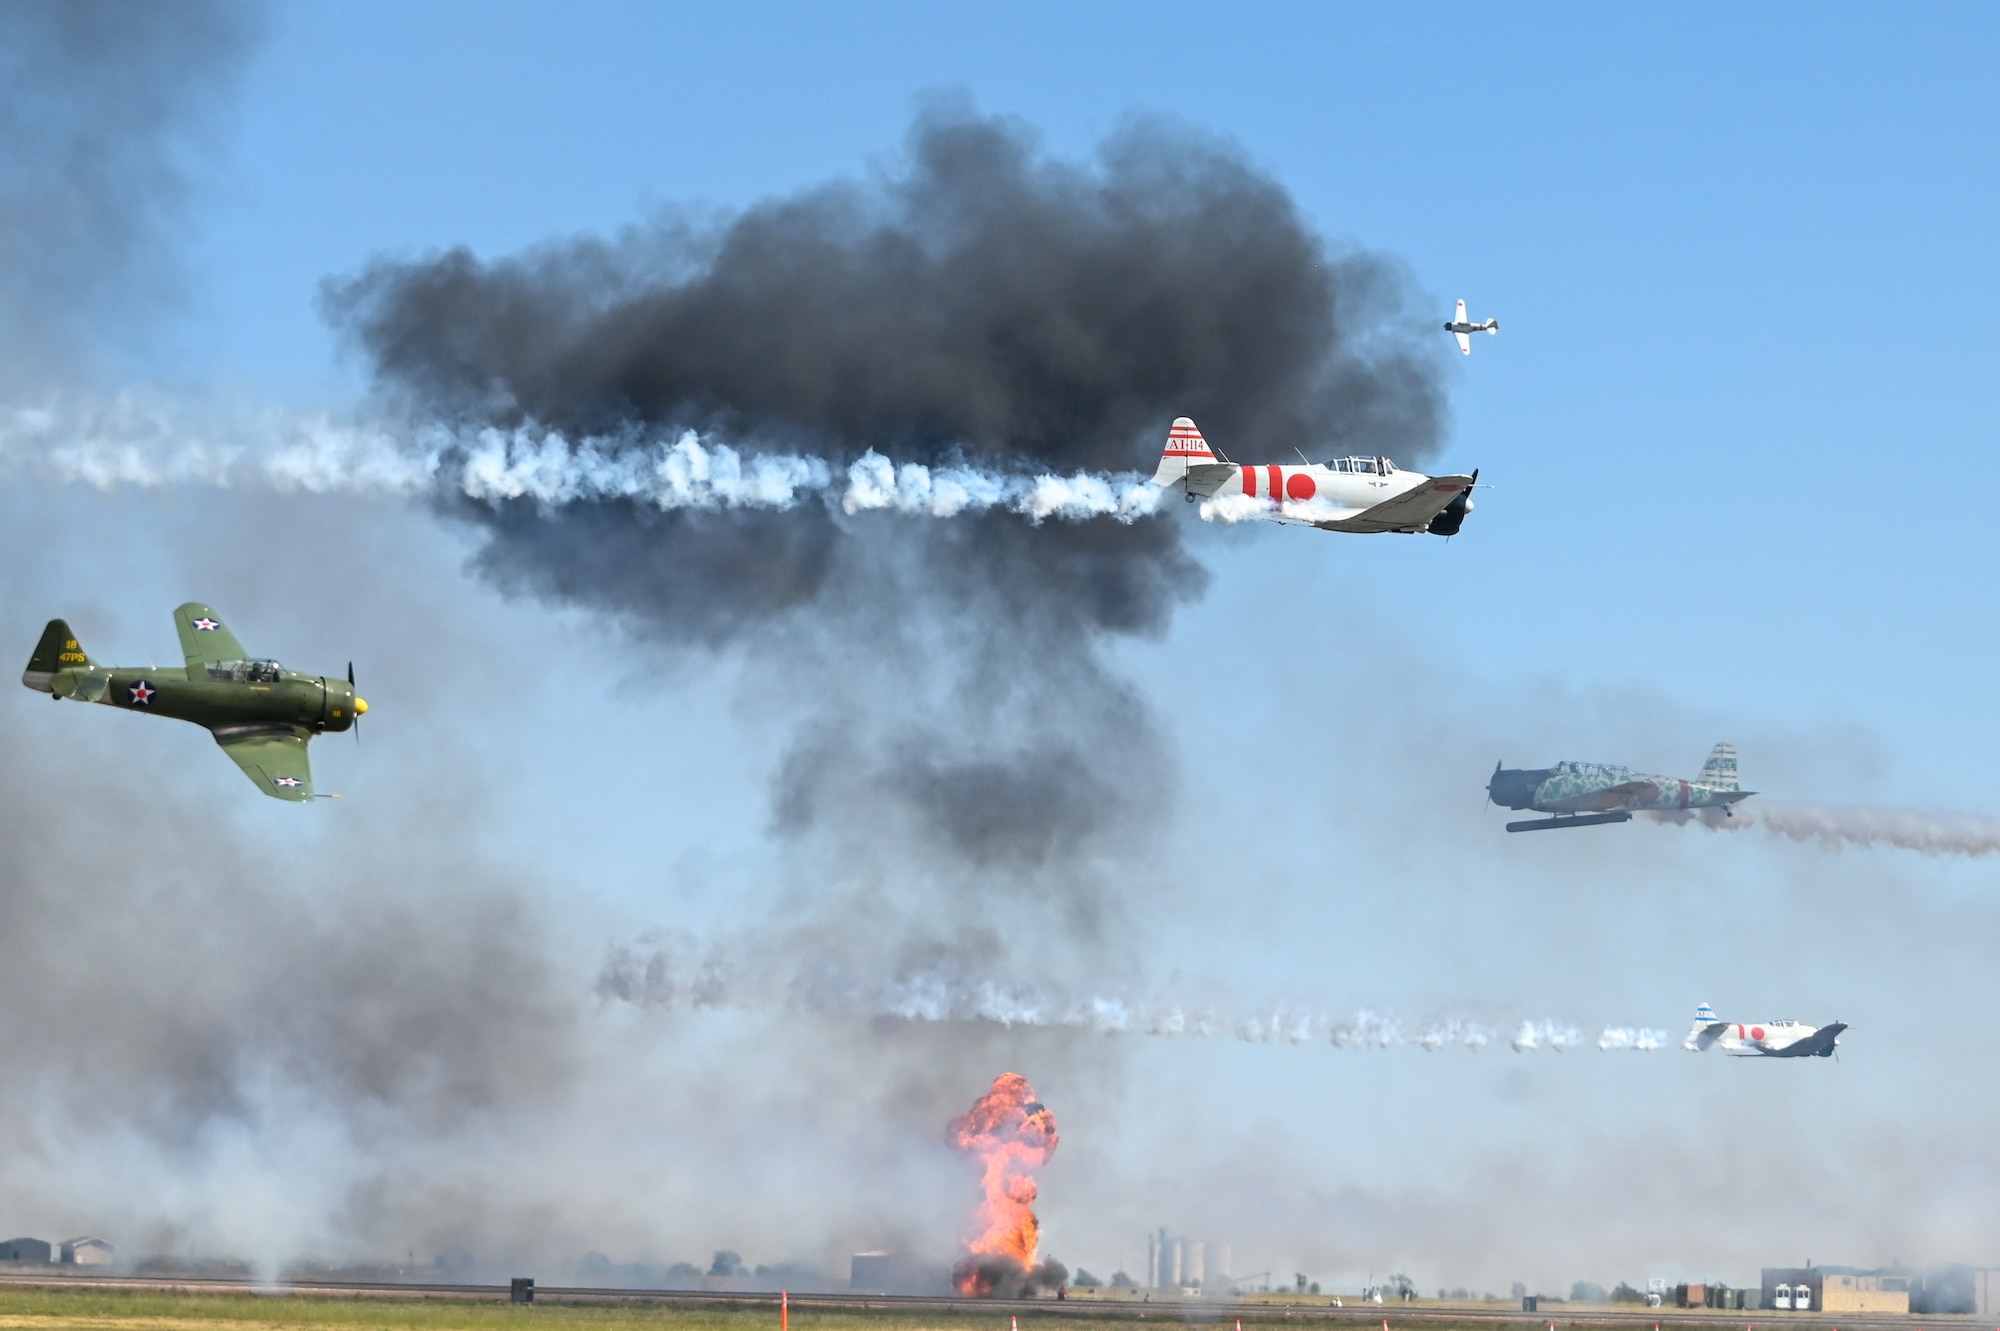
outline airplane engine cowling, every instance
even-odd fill
[[[1426,528],[1429,533],[1444,536],[1451,536],[1458,533],[1466,517],[1473,508],[1469,489],[1434,516]]]
[[[341,679],[321,676],[322,704],[317,728],[323,731],[344,732],[353,726],[356,718],[354,686]]]

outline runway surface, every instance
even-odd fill
[[[1082,1296],[1070,1299],[984,1300],[945,1296],[844,1293],[791,1293],[788,1300],[793,1311],[977,1314],[1092,1320],[1176,1321],[1200,1325],[1316,1322],[1390,1328],[1476,1324],[1497,1329],[1678,1327],[1777,1331],[1787,1327],[1805,1331],[1861,1331],[1872,1328],[1962,1327],[1984,1325],[1971,1316],[1815,1313],[1662,1308],[1555,1307],[1536,1313],[1486,1305],[1356,1303],[1334,1308],[1328,1295],[1290,1301],[1207,1301],[1179,1298],[1151,1300],[1121,1296]],[[241,1279],[131,1275],[81,1276],[0,1273],[0,1286],[203,1294],[508,1301],[511,1289],[505,1285],[381,1282],[300,1279],[273,1284]],[[760,1292],[536,1286],[535,1300],[568,1303],[637,1303],[686,1308],[725,1306],[768,1309],[776,1322],[780,1295]]]

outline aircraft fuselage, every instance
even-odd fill
[[[1684,1043],[1685,1048],[1699,1053],[1715,1047],[1730,1055],[1750,1057],[1829,1057],[1834,1054],[1839,1037],[1849,1027],[1840,1021],[1816,1028],[1790,1019],[1764,1023],[1698,1023]]]
[[[356,713],[354,687],[343,679],[306,675],[261,662],[227,662],[214,665],[167,669],[112,667],[61,670],[48,675],[45,687],[55,698],[98,703],[124,710],[184,720],[216,731],[239,727],[294,727],[313,733],[346,731],[353,725]]]
[[[1327,464],[1210,465],[1192,469],[1186,481],[1189,498],[1225,500],[1241,497],[1273,504],[1276,520],[1302,523],[1326,530],[1366,533],[1423,531],[1434,519],[1386,521],[1361,515],[1386,501],[1427,488],[1457,496],[1468,495],[1470,487],[1465,478],[1439,478],[1400,469],[1385,458],[1343,458]]]
[[[1563,761],[1548,769],[1498,769],[1489,783],[1489,799],[1503,807],[1558,815],[1628,813],[1644,811],[1666,812],[1718,808],[1726,810],[1754,792],[1677,778],[1644,774],[1620,766]]]

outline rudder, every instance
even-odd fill
[[[1740,789],[1736,752],[1732,743],[1723,742],[1716,744],[1697,778],[1698,783],[1718,790],[1733,791]]]
[[[1710,1005],[1705,1002],[1698,1005],[1693,1026],[1683,1043],[1683,1048],[1695,1052],[1705,1051],[1717,1041],[1725,1028]]]
[[[54,674],[65,669],[88,668],[93,664],[64,619],[52,619],[47,625],[21,678],[25,686],[43,692],[53,692],[52,682]]]
[[[1218,459],[1190,417],[1174,420],[1153,480],[1154,484],[1164,486],[1185,480],[1191,466],[1217,463]]]

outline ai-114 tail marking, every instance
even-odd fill
[[[174,612],[185,661],[185,668],[103,666],[90,658],[64,620],[50,620],[23,674],[23,684],[55,698],[105,704],[129,711],[189,721],[207,728],[225,752],[266,796],[294,802],[310,802],[314,797],[306,744],[315,734],[349,730],[368,706],[356,693],[351,662],[345,680],[286,670],[275,660],[251,659],[214,609],[190,602]]]
[[[1720,1020],[1709,1004],[1703,1003],[1697,1009],[1694,1024],[1682,1047],[1696,1053],[1718,1048],[1733,1056],[1796,1057],[1828,1057],[1835,1053],[1839,1037],[1849,1027],[1840,1021],[1816,1028],[1790,1019],[1761,1023],[1733,1023]]]
[[[1457,534],[1472,506],[1471,495],[1479,473],[1434,477],[1400,469],[1386,457],[1346,457],[1323,463],[1240,465],[1215,452],[1189,417],[1175,419],[1153,479],[1156,485],[1182,488],[1189,503],[1199,499],[1260,501],[1267,509],[1255,514],[1268,520],[1309,525],[1328,531]]]
[[[1500,326],[1496,317],[1477,324],[1468,320],[1465,300],[1457,300],[1454,320],[1445,323],[1444,328],[1453,334],[1463,354],[1470,355],[1471,349],[1470,334],[1483,331],[1490,334],[1497,334]]]
[[[1756,793],[1740,789],[1735,748],[1729,742],[1717,743],[1699,775],[1693,780],[1642,774],[1620,766],[1563,761],[1548,769],[1504,769],[1498,762],[1487,788],[1492,803],[1515,810],[1530,809],[1553,816],[1507,823],[1508,832],[1547,830],[1629,821],[1633,811],[1674,812],[1718,808],[1728,817],[1734,804]]]

